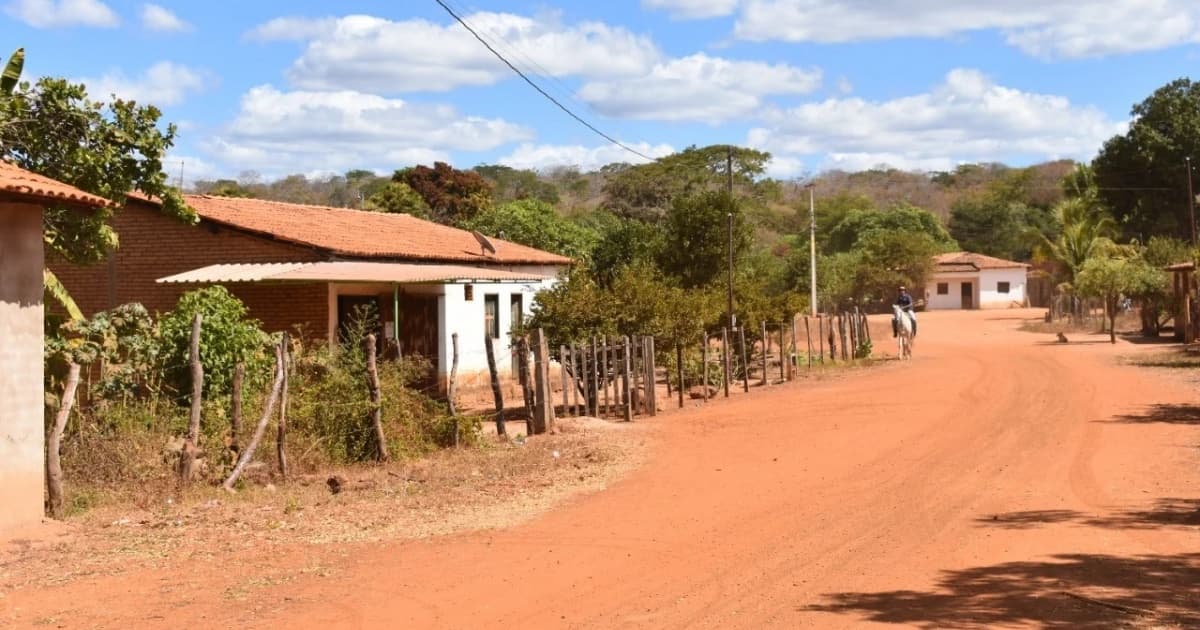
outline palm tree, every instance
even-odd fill
[[[1061,229],[1059,235],[1053,240],[1041,234],[1038,250],[1041,255],[1060,264],[1064,273],[1064,280],[1069,284],[1074,282],[1075,277],[1085,262],[1101,249],[1112,245],[1117,232],[1117,224],[1097,203],[1093,196],[1085,195],[1066,199],[1055,206],[1054,213],[1057,222]]]

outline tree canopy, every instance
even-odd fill
[[[441,223],[454,225],[471,219],[479,213],[492,205],[492,185],[478,172],[459,170],[444,162],[435,162],[432,168],[422,165],[395,171],[393,181],[405,184],[421,196],[431,210],[431,218]]]
[[[483,210],[473,218],[463,223],[463,227],[489,235],[570,257],[578,261],[587,261],[600,237],[595,231],[580,225],[559,214],[550,203],[534,199],[524,199],[503,204]]]
[[[729,175],[728,162],[731,155],[735,189],[754,191],[759,185],[758,180],[764,173],[771,154],[753,149],[723,145],[714,145],[700,148],[692,147],[645,164],[635,166],[626,164],[610,165],[601,170],[607,175],[604,187],[605,207],[618,214],[629,217],[649,218],[664,215],[674,199],[701,191],[727,187]]]

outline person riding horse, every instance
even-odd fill
[[[904,286],[898,288],[899,293],[895,305],[901,307],[902,311],[908,314],[912,325],[912,333],[915,338],[917,329],[917,320],[913,306],[913,299]],[[897,337],[899,322],[895,317],[892,322],[893,332],[893,337]]]

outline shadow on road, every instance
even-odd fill
[[[1036,510],[1013,512],[983,516],[975,520],[979,526],[1006,529],[1028,529],[1049,524],[1072,523],[1083,526],[1110,529],[1154,529],[1168,527],[1185,527],[1190,528],[1200,526],[1200,499],[1161,498],[1149,506],[1123,510],[1104,516],[1095,516],[1072,510]]]
[[[1155,423],[1193,425],[1200,425],[1200,406],[1187,404],[1156,404],[1148,407],[1141,413],[1121,415],[1101,422],[1129,424],[1150,424]]]
[[[1140,619],[1189,627],[1200,627],[1200,595],[1194,585],[1200,584],[1200,553],[1165,556],[1151,555],[1124,557],[1095,554],[1061,554],[1043,562],[1015,562],[944,572],[935,589],[927,592],[907,590],[869,593],[839,593],[827,595],[827,603],[809,606],[802,610],[861,615],[874,622],[914,625],[927,628],[986,628],[1024,624],[1049,629],[1110,629]]]

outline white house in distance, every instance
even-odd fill
[[[988,309],[1022,307],[1027,304],[1027,275],[1030,265],[969,252],[955,252],[936,256],[933,271],[925,286],[926,310]]]

